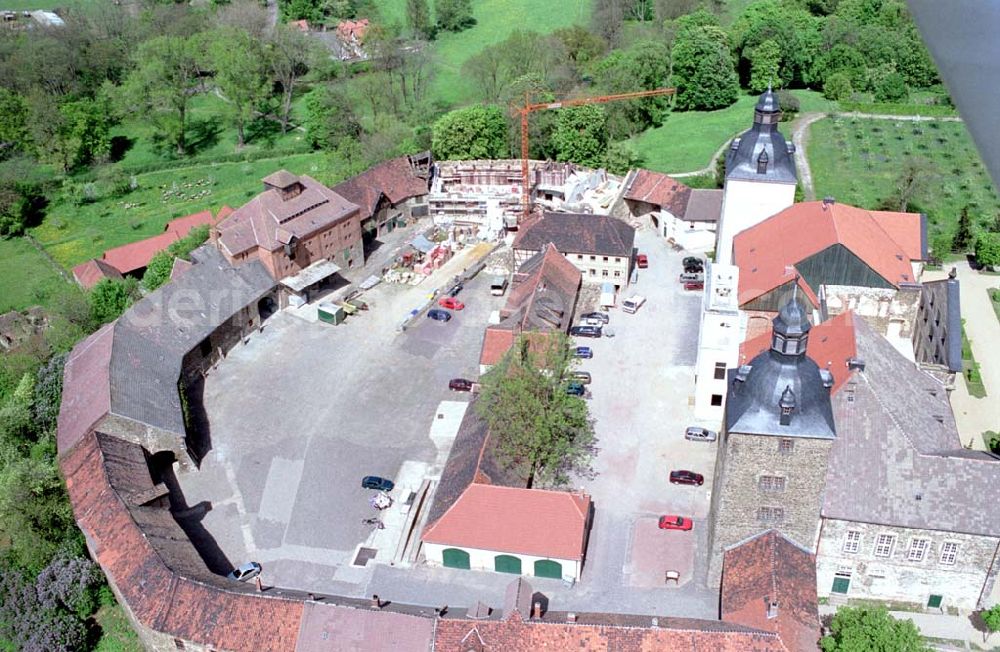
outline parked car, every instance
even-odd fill
[[[429,318],[437,321],[441,321],[445,322],[449,321],[452,317],[451,313],[450,313],[445,310],[435,308],[428,311],[427,316]]]
[[[577,370],[570,373],[570,377],[574,380],[585,385],[591,383],[592,379],[590,372]]]
[[[692,529],[693,523],[691,519],[675,515],[664,515],[659,518],[659,529],[668,530],[675,530],[688,531]]]
[[[464,309],[465,305],[464,303],[456,299],[452,296],[446,296],[439,299],[438,303],[441,307],[454,310],[460,310]]]
[[[585,388],[583,384],[579,382],[575,381],[570,381],[566,386],[566,393],[568,394],[582,397],[585,393]]]
[[[446,294],[450,297],[454,297],[458,295],[462,290],[464,288],[464,284],[462,282],[457,282]]]
[[[704,289],[704,283],[700,281],[688,281],[683,284],[684,290],[689,291],[700,291]]]
[[[646,302],[646,298],[644,296],[636,294],[623,301],[622,306],[623,312],[631,314],[635,313]]]
[[[704,282],[704,276],[703,272],[699,271],[695,272],[691,272],[685,271],[679,275],[678,279],[680,283],[697,282]]]
[[[643,268],[643,269],[648,267],[648,258],[646,254],[638,254],[636,258],[637,266],[639,268]]]
[[[682,264],[685,272],[699,272],[704,270],[704,261],[699,258],[690,256],[684,258]]]
[[[453,391],[471,391],[473,387],[474,383],[468,379],[460,378],[454,378],[449,381],[449,389]]]
[[[685,439],[696,441],[714,442],[717,438],[717,432],[700,427],[690,426],[685,431]]]
[[[388,492],[393,490],[394,484],[392,481],[378,476],[365,476],[362,480],[362,488]]]
[[[588,359],[593,358],[593,353],[590,347],[583,346],[579,346],[574,348],[573,352],[573,356],[577,358]]]
[[[669,480],[671,484],[680,484],[700,486],[704,483],[704,479],[703,475],[687,470],[672,470],[669,475]]]
[[[598,338],[602,336],[602,329],[600,326],[580,325],[571,327],[569,335],[573,336]]]
[[[261,565],[256,562],[248,562],[236,568],[226,576],[230,579],[240,581],[247,581],[257,576],[261,573],[262,569]]]
[[[581,315],[581,319],[588,321],[598,321],[605,325],[609,323],[610,319],[609,315],[604,312],[590,312]]]

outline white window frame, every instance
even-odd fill
[[[957,542],[947,541],[942,544],[940,557],[939,560],[942,565],[954,565],[956,564],[960,546]]]
[[[925,559],[930,548],[930,543],[929,539],[917,538],[912,538],[907,553],[907,561],[916,562],[921,562]]]
[[[888,534],[885,533],[877,535],[873,551],[873,555],[876,557],[891,558],[893,553],[896,540],[896,536],[893,534]],[[881,550],[885,550],[884,554],[879,552]]]
[[[762,492],[771,493],[780,493],[785,491],[785,479],[783,476],[763,475],[758,478],[758,487]]]
[[[849,554],[854,554],[859,552],[862,538],[862,532],[857,530],[848,530],[845,534],[844,541],[842,547],[842,552]]]

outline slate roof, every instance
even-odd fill
[[[73,275],[78,284],[85,289],[90,289],[100,281],[106,278],[115,279],[123,279],[122,275],[116,268],[104,261],[99,259],[92,259],[73,267],[72,271]]]
[[[922,283],[921,298],[913,331],[914,352],[918,362],[924,364],[941,365],[955,373],[962,371],[960,287],[957,277]]]
[[[468,486],[459,498],[438,520],[423,531],[423,542],[560,559],[579,560],[583,558],[591,501],[588,495],[568,492],[510,487],[473,483]]]
[[[487,423],[479,415],[476,409],[476,398],[466,410],[435,491],[432,503],[428,511],[427,523],[432,525],[456,502],[468,486],[474,482],[524,488],[527,484],[526,479],[511,471],[505,469],[495,460],[489,438]]]
[[[822,513],[823,517],[914,528],[997,536],[1000,532],[1000,482],[1000,460],[993,454],[963,449],[946,391],[936,379],[910,362],[861,318],[853,316],[858,356],[865,361],[865,371],[855,371],[843,389],[834,397],[833,408],[839,434],[829,461]]]
[[[177,384],[180,377],[182,358],[236,312],[259,299],[274,287],[273,279],[258,261],[233,268],[213,246],[205,245],[192,252],[193,269],[148,295],[134,305],[115,322],[104,327],[75,347],[68,360],[64,378],[64,401],[60,409],[58,442],[60,451],[68,450],[94,424],[109,413],[184,436],[185,430]]]
[[[723,620],[779,634],[785,648],[794,652],[816,649],[821,630],[816,591],[815,555],[772,529],[762,533],[727,549],[724,554],[721,600],[721,613]],[[776,611],[768,618],[768,605],[776,602]]]
[[[813,255],[839,243],[850,251],[887,282],[897,287],[917,282],[912,275],[911,261],[921,260],[921,249],[912,245],[919,240],[925,217],[919,214],[869,211],[844,204],[816,201],[798,203],[737,234],[734,240],[734,261],[740,268],[739,301],[742,305],[792,280],[798,273],[794,266]]]
[[[427,181],[417,176],[406,155],[382,163],[333,187],[332,190],[344,198],[360,207],[362,220],[375,213],[380,197],[384,196],[391,204],[395,205],[413,197],[422,196],[428,194]]]
[[[815,326],[810,330],[807,354],[820,368],[829,370],[835,379],[830,393],[838,392],[850,375],[846,362],[850,358],[856,355],[855,336],[853,326],[853,317],[851,312],[845,312]],[[743,342],[740,346],[739,365],[748,364],[754,357],[770,348],[773,330],[769,327],[765,332]]]
[[[564,254],[573,253],[629,257],[632,253],[635,234],[635,229],[624,222],[612,217],[600,215],[545,212],[541,217],[524,223],[520,226],[512,246],[516,250],[541,251],[546,244],[553,243],[558,251]]]
[[[304,608],[301,627],[294,645],[289,641],[288,649],[297,652],[330,652],[335,649],[339,652],[429,652],[433,649],[434,619],[398,613],[360,609],[348,609],[318,602],[306,602]]]
[[[787,355],[769,348],[750,360],[751,369],[745,380],[739,380],[739,369],[730,369],[728,381],[728,397],[725,414],[726,431],[738,433],[831,439],[836,438],[836,429],[831,407],[829,390],[824,387],[817,364],[809,357],[807,346],[805,355]],[[793,298],[773,321],[775,330],[791,320],[787,318],[791,315],[802,319],[807,331],[810,325]],[[781,425],[779,405],[788,390],[794,393],[795,407],[789,425]]]
[[[724,191],[720,189],[692,189],[685,212],[680,218],[687,222],[718,222],[721,214]]]
[[[358,206],[350,202],[309,176],[303,175],[297,177],[282,169],[263,179],[265,184],[272,186],[238,209],[218,224],[219,242],[232,257],[259,246],[268,251],[273,251],[288,243],[292,236],[302,239],[331,226],[358,213]],[[283,200],[281,191],[275,188],[287,188],[301,183],[301,193]]]
[[[639,201],[657,206],[674,216],[680,218],[686,213],[689,199],[692,193],[692,189],[680,182],[664,174],[643,169],[638,169],[633,172],[626,186],[623,197],[627,200]]]
[[[755,108],[754,122],[752,127],[733,142],[726,155],[726,178],[728,179],[796,184],[797,177],[793,154],[795,146],[786,141],[778,129],[778,118],[780,114],[777,98],[770,89],[762,94]],[[768,163],[764,174],[758,173],[758,159],[762,152],[766,153]]]

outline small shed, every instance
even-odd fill
[[[346,317],[346,312],[343,307],[329,303],[322,303],[317,306],[317,314],[319,321],[335,325],[342,323]]]

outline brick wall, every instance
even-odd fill
[[[813,550],[817,534],[823,488],[832,441],[827,440],[727,433],[720,443],[711,510],[713,517],[709,538],[710,552],[708,583],[715,588],[720,585],[723,557],[726,548],[770,528],[774,528],[803,547]],[[782,440],[792,442],[790,452],[782,452]],[[771,510],[770,514],[761,513],[762,508]],[[782,510],[775,516],[774,509]]]

